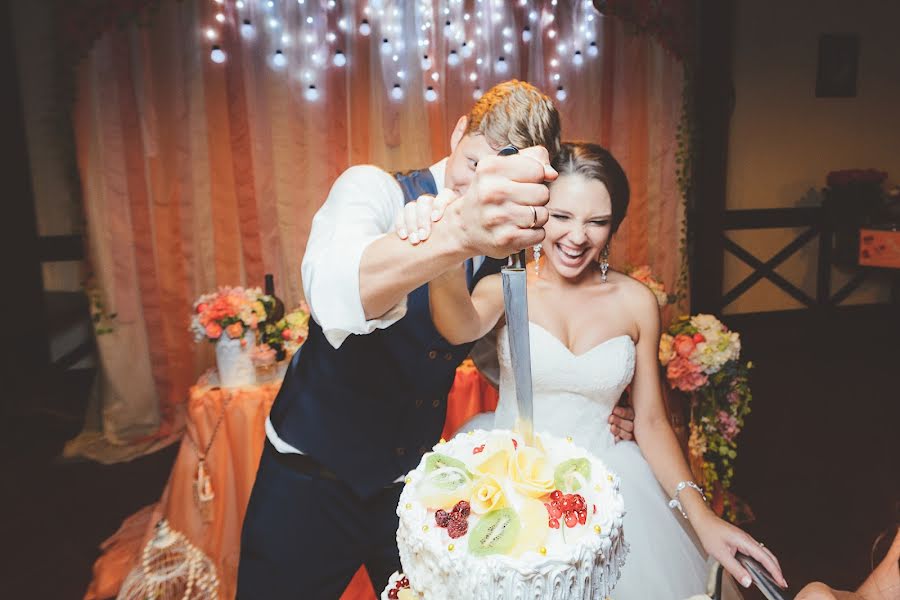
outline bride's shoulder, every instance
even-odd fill
[[[658,302],[652,290],[644,284],[637,280],[619,271],[609,271],[609,281],[616,284],[619,291],[627,305],[633,307],[641,313],[647,313],[658,314],[659,308]]]

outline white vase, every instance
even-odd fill
[[[239,387],[252,385],[256,383],[255,367],[251,359],[252,351],[255,345],[255,336],[254,332],[247,330],[244,335],[245,342],[242,346],[242,339],[232,339],[224,331],[216,344],[216,359],[220,385],[224,387]]]

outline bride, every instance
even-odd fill
[[[747,588],[751,577],[733,556],[738,551],[758,559],[779,583],[786,586],[776,556],[746,533],[717,517],[705,502],[701,491],[691,480],[691,473],[669,422],[660,388],[658,356],[660,325],[657,299],[645,285],[607,267],[611,240],[626,214],[630,188],[621,166],[606,149],[591,143],[566,143],[553,164],[560,176],[550,185],[549,213],[541,255],[529,270],[528,287],[535,428],[562,437],[568,436],[597,455],[620,476],[626,511],[624,530],[631,549],[614,596],[619,600],[686,598],[706,590],[705,550]],[[483,278],[469,295],[464,268],[452,270],[430,284],[431,311],[437,330],[453,344],[480,339],[502,321],[503,303],[500,274]],[[501,369],[500,396],[494,427],[512,429],[518,414],[505,325],[499,325],[498,348]],[[421,244],[433,223],[452,199],[442,195],[434,199],[424,197],[398,214],[398,231],[419,231]],[[641,443],[616,442],[605,423],[625,387],[631,384],[634,413],[634,436]],[[679,501],[681,510],[668,508],[670,497]]]

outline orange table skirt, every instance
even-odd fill
[[[151,535],[155,522],[165,517],[173,528],[180,531],[212,560],[218,570],[221,598],[235,597],[241,526],[265,439],[264,423],[281,383],[275,383],[231,390],[197,386],[191,387],[188,404],[187,427],[173,469],[159,502],[146,507],[125,520],[119,530],[101,546],[103,553],[93,566],[94,576],[85,596],[85,600],[115,597],[125,577],[138,562],[141,550]],[[448,400],[448,411],[443,437],[448,438],[470,417],[480,412],[494,410],[497,403],[497,393],[478,372],[470,361],[459,367]],[[201,453],[206,455],[205,463],[214,496],[202,509],[195,498],[194,483]],[[370,600],[376,596],[362,567],[342,596],[342,600]]]

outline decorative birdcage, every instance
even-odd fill
[[[141,564],[134,568],[126,579],[118,595],[118,600],[195,600],[218,599],[219,582],[214,565],[206,555],[187,540],[183,534],[170,528],[167,522],[164,518],[158,522],[154,536],[143,549]]]

